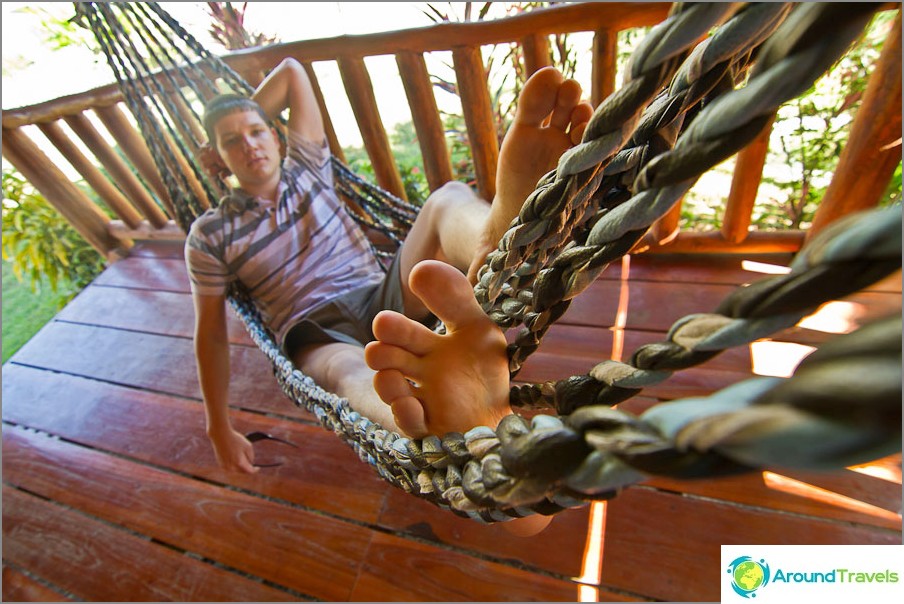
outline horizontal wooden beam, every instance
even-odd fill
[[[648,234],[632,249],[631,254],[646,253],[672,253],[693,254],[697,253],[748,254],[796,253],[803,246],[804,232],[797,230],[788,231],[756,231],[749,233],[746,239],[737,243],[726,240],[719,232],[679,232],[677,236],[664,245],[657,245],[652,234]]]
[[[146,220],[142,220],[137,226],[131,227],[120,220],[112,220],[105,226],[109,235],[117,239],[124,240],[163,240],[184,241],[186,237],[186,233],[171,219],[161,227],[155,227]]]
[[[221,57],[229,66],[243,74],[269,71],[287,56],[292,56],[305,63],[336,60],[338,48],[344,55],[361,57],[412,52],[417,53],[450,50],[452,40],[456,46],[476,46],[515,41],[530,35],[592,31],[602,28],[614,30],[657,24],[667,16],[672,3],[658,2],[642,3],[616,2],[612,3],[578,3],[537,10],[504,19],[463,23],[442,23],[433,26],[366,35],[342,36],[269,45],[265,47],[238,51]],[[3,110],[2,122],[4,129],[56,119],[97,107],[109,106],[122,101],[124,97],[115,83],[25,107]]]
[[[603,28],[616,31],[629,28],[653,25],[666,18],[673,3],[651,2],[580,2],[527,12],[503,19],[469,22],[444,22],[432,26],[399,30],[377,34],[353,35],[276,44],[261,48],[238,51],[224,58],[235,69],[271,69],[288,55],[308,61],[334,60],[339,47],[344,55],[361,57],[408,52],[420,53],[449,50],[451,41],[456,46],[482,46],[516,41],[532,35],[594,31]]]

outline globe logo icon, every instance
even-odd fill
[[[731,577],[731,582],[733,590],[739,595],[746,598],[751,598],[756,597],[756,591],[764,586],[769,582],[770,576],[770,572],[769,565],[763,560],[756,561],[748,556],[742,556],[735,559],[728,567],[727,572]]]

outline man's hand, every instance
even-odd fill
[[[254,453],[252,445],[243,435],[231,428],[220,431],[209,431],[208,435],[212,443],[218,463],[224,469],[230,471],[240,471],[246,473],[256,473],[260,469],[254,466]]]
[[[212,178],[217,179],[222,179],[231,175],[231,172],[222,159],[218,152],[208,143],[202,146],[199,150],[198,157],[204,171]]]

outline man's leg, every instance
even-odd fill
[[[426,312],[424,306],[407,287],[407,277],[418,262],[428,259],[441,260],[467,272],[472,285],[476,283],[476,274],[489,252],[493,250],[542,176],[555,167],[562,153],[580,141],[587,123],[592,115],[592,107],[581,99],[581,87],[575,80],[565,79],[555,68],[545,68],[532,75],[523,87],[514,118],[501,147],[497,169],[496,192],[492,205],[481,199],[467,186],[459,182],[450,182],[433,193],[425,204],[406,239],[402,249],[401,270],[406,315],[413,318],[422,318]]]
[[[365,357],[369,366],[378,371],[373,384],[381,398],[392,406],[396,420],[404,432],[417,437],[449,431],[464,432],[477,425],[495,427],[499,419],[511,411],[508,404],[508,370],[504,335],[477,305],[472,288],[477,271],[543,175],[554,167],[562,153],[579,141],[593,110],[589,104],[580,102],[581,88],[574,80],[565,80],[557,70],[548,67],[535,73],[523,88],[514,120],[501,146],[497,176],[497,193],[490,207],[459,183],[439,189],[416,222],[402,249],[402,268],[406,316],[386,311],[377,315],[373,327],[377,341],[367,345]],[[408,318],[421,319],[428,309],[446,323],[447,333],[441,337]],[[424,262],[432,257],[449,263]]]
[[[320,386],[326,390],[348,400],[353,409],[391,431],[401,431],[394,419],[392,410],[376,393],[373,386],[375,371],[366,365],[362,347],[350,344],[336,342],[323,344],[314,344],[302,347],[292,355],[292,361],[302,372],[309,376]]]

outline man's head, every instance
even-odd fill
[[[275,131],[269,124],[267,116],[259,104],[245,96],[233,94],[221,94],[210,100],[205,107],[203,122],[210,144],[217,152],[223,161],[245,188],[254,188],[258,185],[272,183],[279,176],[280,156],[279,141]]]
[[[252,111],[257,113],[265,123],[269,120],[265,113],[258,103],[246,96],[229,93],[224,93],[214,97],[207,102],[204,109],[203,125],[209,141],[212,146],[217,146],[215,126],[223,116],[242,111]]]

